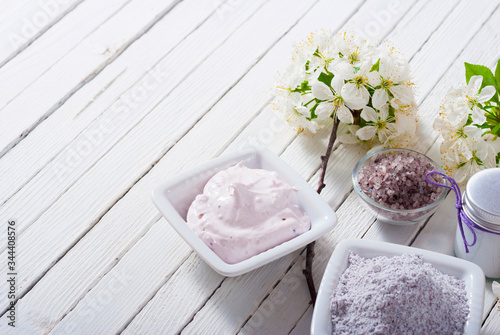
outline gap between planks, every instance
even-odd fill
[[[79,82],[50,107],[41,117],[37,117],[31,125],[27,125],[25,129],[16,137],[6,140],[11,142],[5,142],[5,147],[1,149],[0,158],[2,157],[13,148],[59,108],[63,104],[80,89],[94,78],[123,53],[130,45],[150,30],[153,26],[173,9],[181,0],[174,0],[169,6],[165,8],[150,21],[143,26],[139,31],[115,50],[111,56],[101,63],[95,68],[85,77],[80,79]]]
[[[217,7],[209,16],[204,19],[202,23],[195,27],[195,29],[185,36],[154,64],[152,64],[148,72],[138,78],[119,95],[115,97],[113,101],[105,110],[109,109],[122,98],[123,95],[127,93],[145,78],[148,74],[150,70],[154,69],[164,60],[169,56],[172,51],[186,39],[194,33],[196,32],[200,25],[212,17],[219,7]],[[27,186],[35,178],[62,153],[71,148],[73,142],[68,141],[66,145],[60,148],[58,152],[54,152],[51,159],[42,166],[39,169],[30,179],[28,179],[22,184],[18,186],[17,190],[10,194],[4,202],[4,204],[18,194],[20,190]],[[232,35],[232,31],[209,53],[190,69],[174,86],[170,88],[166,95],[151,107],[150,111],[154,110],[175,88],[176,86],[181,84],[194,71],[221,45]],[[79,132],[74,136],[73,140],[75,141],[96,122],[101,121],[100,115],[97,115],[96,119],[92,120],[89,124],[81,128]],[[139,123],[150,113],[146,112],[140,119],[134,121],[134,124],[130,128]],[[66,191],[76,182],[77,178],[66,187]],[[99,156],[100,158],[112,149],[113,145],[106,151]],[[91,165],[82,172],[80,176],[90,169],[94,165]],[[52,203],[56,201],[65,191],[61,191],[56,199]],[[103,93],[102,90],[95,94],[94,97]],[[237,26],[235,30],[241,26],[246,20],[243,20],[240,25]],[[129,132],[126,133],[121,135],[117,142]],[[225,2],[221,2],[220,6],[223,6]],[[39,213],[39,215],[43,214],[44,210]],[[93,104],[85,106],[88,108]],[[46,207],[46,209],[51,206],[50,205]],[[256,7],[260,8],[261,6]]]
[[[115,203],[119,201],[128,191],[132,186],[130,188],[126,190],[126,192],[119,197],[120,198],[116,200]],[[208,16],[207,18],[214,14],[216,12],[217,8],[217,7],[213,9],[213,11]],[[96,219],[96,223],[97,222],[105,215],[107,211],[100,216],[100,217]],[[23,297],[29,290],[18,296],[19,299]],[[67,250],[59,259],[63,257],[71,248]],[[195,31],[197,29],[193,29],[188,35]],[[45,271],[40,278],[47,272]],[[205,19],[202,21],[204,22],[207,20]],[[52,265],[52,266],[57,263],[57,262]],[[222,5],[223,3],[219,4]],[[199,27],[199,24],[198,26],[195,27]],[[179,43],[175,44],[178,45],[178,44]],[[159,19],[161,19],[160,17]],[[142,176],[141,177],[142,179]],[[113,204],[114,206],[114,203]],[[49,269],[50,271],[50,268]]]
[[[78,180],[80,176],[84,175],[86,171],[90,170],[98,162],[97,158],[93,163],[87,166],[85,170],[81,172],[77,179],[75,178],[56,194],[59,194],[32,218],[20,229],[19,234],[23,234],[25,230],[29,228],[38,218],[69,190]],[[183,38],[179,41],[160,59],[152,65],[151,69],[155,68],[159,63],[173,51],[175,47],[181,43],[198,29],[200,25],[210,19],[225,2],[222,2],[219,6],[214,9],[212,13],[207,16],[204,20]],[[14,197],[19,198],[18,194],[23,188],[28,186],[44,169],[42,167],[36,174],[9,197],[7,199],[2,206],[9,202]],[[189,75],[192,71],[196,70],[203,61],[211,55],[217,48],[217,47],[190,70],[189,73],[180,79],[177,85],[181,84]],[[135,121],[128,131],[124,132],[116,141],[116,144],[124,137],[133,129],[133,126],[138,124],[149,114],[147,113]],[[48,161],[45,167],[49,165],[63,152],[71,147],[72,142],[70,142]],[[141,82],[149,72],[147,72],[124,90],[124,94],[130,91],[136,84]],[[80,138],[86,130],[88,130],[90,126],[99,120],[100,115],[86,128],[81,129],[75,136],[76,139]],[[92,105],[96,98],[105,92],[101,88],[84,108],[85,109]],[[115,78],[104,86],[108,87],[120,77],[128,68],[124,68]],[[153,110],[173,91],[173,87],[164,97],[150,109]],[[105,156],[114,146],[114,144],[101,153],[99,157]],[[111,106],[116,103],[122,97],[121,93],[109,106]],[[232,33],[218,45],[220,45],[232,35]],[[0,247],[0,252],[5,250],[5,247]],[[83,110],[82,110],[74,117],[76,118]]]
[[[16,49],[15,49],[2,60],[0,62],[0,69],[19,54],[27,48],[41,36],[56,24],[64,17],[71,12],[81,4],[85,0],[78,0],[64,10],[60,13],[57,14],[53,20],[48,22],[45,26],[41,27],[34,35],[30,37]],[[37,13],[42,11],[41,8]],[[43,13],[47,14],[44,10]]]

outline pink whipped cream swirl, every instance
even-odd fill
[[[296,194],[297,190],[285,182],[276,172],[259,169],[249,169],[241,162],[236,165],[218,173],[208,181],[204,188],[203,194],[198,195],[189,208],[187,216],[187,222],[190,227],[222,260],[229,264],[237,263],[265,251],[291,239],[309,230],[311,225],[309,217],[298,208]]]

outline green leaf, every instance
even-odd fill
[[[498,103],[498,95],[500,91],[498,86],[497,81],[493,73],[488,67],[480,65],[476,65],[465,62],[466,75],[466,79],[467,85],[471,77],[477,75],[481,75],[483,78],[481,89],[487,86],[494,86],[498,92],[490,99]],[[498,71],[498,66],[497,69]]]
[[[472,117],[469,113],[467,121],[465,125],[466,126],[471,125],[473,123],[472,118]]]
[[[394,118],[395,116],[395,111],[396,111],[394,107],[393,109],[393,107],[389,105],[389,117],[390,117]]]
[[[311,120],[317,118],[317,114],[316,116],[315,111],[318,106],[318,104],[315,105],[310,109],[311,113],[311,117],[307,119]]]
[[[500,59],[499,59],[497,64],[495,74],[497,91],[500,93]]]
[[[374,64],[370,70],[370,72],[377,71],[379,71],[380,61],[380,57],[377,62]]]
[[[473,125],[476,127],[482,129],[491,129],[491,127],[489,125],[485,124],[480,125],[476,124]],[[492,131],[488,131],[483,134],[487,133],[489,133]]]
[[[497,124],[491,131],[492,134],[497,134],[500,129],[500,124]]]
[[[301,83],[294,89],[290,91],[295,92],[297,92],[303,94],[305,94],[310,88],[309,84],[308,86],[308,80],[307,82],[306,80]]]
[[[318,81],[322,82],[328,86],[329,87],[331,87],[331,82],[334,76],[335,75],[331,74],[332,73],[327,74],[323,72],[322,71],[318,78]]]
[[[476,65],[465,62],[466,76],[466,80],[467,84],[468,84],[471,77],[477,75],[481,75],[483,78],[481,89],[485,87],[486,86],[495,86],[496,88],[496,81],[494,76],[492,72],[488,67],[480,65]]]
[[[357,73],[360,69],[360,67],[354,67],[354,73]]]

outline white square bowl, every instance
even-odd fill
[[[259,147],[251,147],[242,150],[222,155],[191,170],[180,174],[161,184],[153,190],[152,198],[154,203],[166,219],[183,239],[196,251],[198,255],[216,271],[225,276],[238,276],[268,263],[305,246],[323,235],[337,224],[337,219],[333,210],[308,183],[304,180],[290,167],[276,155],[267,149]],[[234,264],[227,264],[209,248],[188,226],[186,222],[187,211],[197,195],[203,193],[203,189],[209,179],[218,172],[236,164],[241,161],[248,167],[276,171],[284,180],[297,189],[297,196],[299,208],[308,215],[311,221],[311,229],[304,233],[290,240],[241,262]]]
[[[371,258],[379,256],[397,256],[407,253],[417,253],[423,255],[424,261],[431,264],[441,272],[465,281],[470,311],[463,334],[470,335],[479,334],[482,320],[485,280],[484,274],[478,266],[470,262],[450,256],[426,250],[390,243],[357,239],[350,239],[341,242],[335,249],[330,259],[322,279],[313,313],[311,328],[311,335],[332,334],[332,327],[330,307],[331,294],[336,287],[342,274],[348,266],[348,257],[351,251],[365,258]]]

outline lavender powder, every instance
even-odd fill
[[[363,258],[352,252],[349,257],[349,266],[342,275],[338,285],[331,297],[332,324],[333,334],[451,334],[455,335],[463,334],[465,324],[469,311],[464,281],[442,273],[428,263],[424,263],[422,255],[414,254],[404,254],[400,256],[390,257],[383,256],[367,259]]]
[[[424,207],[436,201],[443,190],[440,187],[427,183],[425,179],[426,173],[433,170],[433,166],[428,159],[414,153],[399,153],[378,156],[367,165],[362,167],[358,173],[358,182],[363,192],[369,197],[378,203],[389,208],[407,210]],[[434,175],[429,177],[438,183],[438,177]]]

